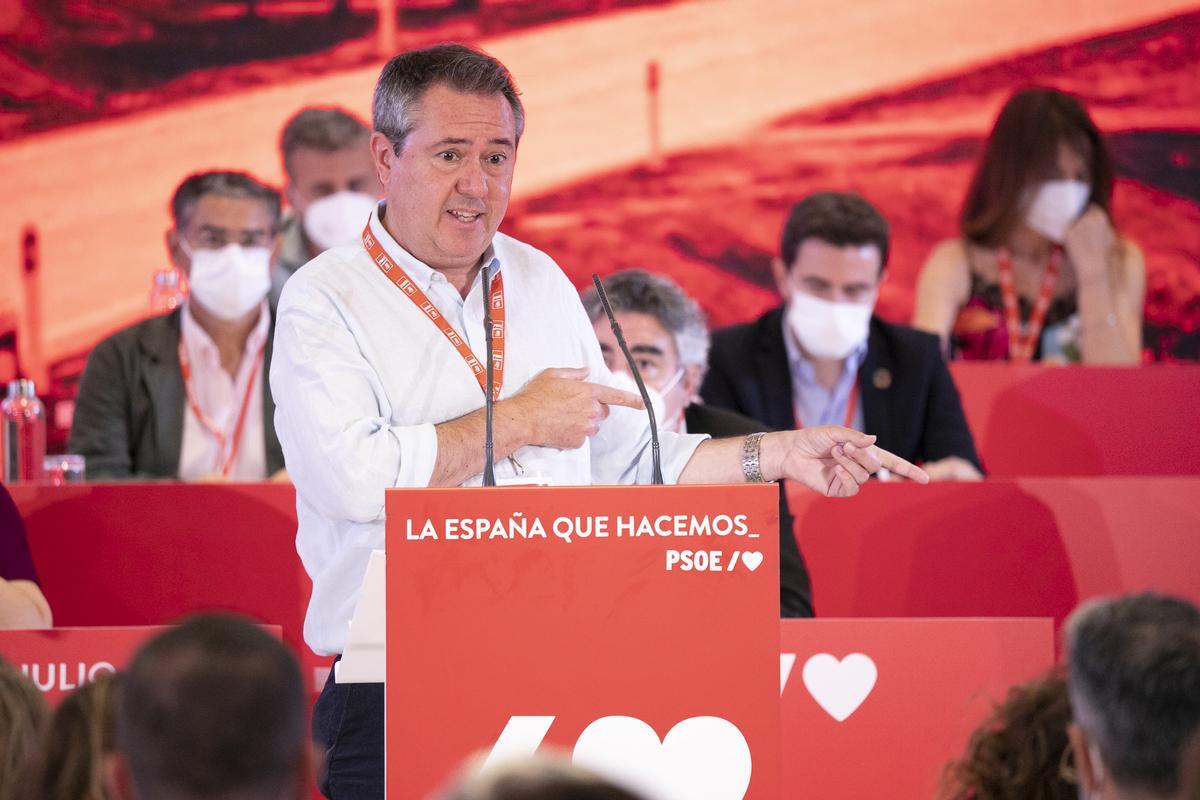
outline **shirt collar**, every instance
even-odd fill
[[[191,303],[185,299],[181,316],[181,332],[189,352],[193,356],[217,357],[217,346],[211,337],[193,316]],[[247,336],[244,352],[254,353],[265,343],[269,334],[270,322],[270,313],[268,302],[265,298],[261,303],[258,320]]]
[[[393,238],[383,223],[383,216],[386,212],[386,201],[380,201],[372,213],[369,222],[372,234],[376,238],[387,253],[423,291],[428,291],[433,283],[434,277],[437,271],[414,257]],[[489,265],[490,273],[493,278],[501,272],[503,262],[496,253],[494,238],[481,257],[481,262]],[[475,282],[480,282],[482,271],[476,275]]]

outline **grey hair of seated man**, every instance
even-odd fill
[[[1083,795],[1118,798],[1200,798],[1200,610],[1187,600],[1150,593],[1101,599],[1084,604],[1069,617],[1065,630],[1068,665],[1068,684],[1073,716],[1071,738]]]
[[[704,314],[697,303],[671,278],[641,269],[628,269],[611,274],[602,281],[614,313],[638,313],[650,315],[673,337],[679,357],[680,366],[706,368],[710,339]],[[583,294],[583,304],[593,324],[605,314],[597,291],[592,287]]]
[[[346,110],[331,106],[310,106],[301,109],[288,120],[280,135],[280,150],[288,177],[294,179],[292,157],[296,150],[306,148],[328,153],[359,146],[366,152],[371,131],[368,125]]]

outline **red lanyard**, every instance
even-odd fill
[[[486,369],[464,340],[422,291],[391,258],[370,231],[370,223],[363,229],[362,239],[364,246],[381,271],[430,319],[455,348],[475,375],[482,391],[486,392]],[[492,321],[494,383],[493,388],[493,399],[498,399],[503,380],[504,364],[504,331],[505,313],[502,275],[497,275],[491,281],[492,287],[490,300]]]
[[[999,281],[1009,340],[1009,358],[1011,362],[1026,363],[1031,362],[1044,326],[1045,319],[1052,297],[1063,255],[1062,247],[1055,247],[1052,251],[1039,288],[1039,292],[1026,325],[1021,325],[1012,261],[1008,250],[1002,249],[997,254]]]
[[[195,399],[190,383],[191,371],[182,334],[179,343],[179,358],[187,402],[192,412],[203,427],[215,438],[218,444],[218,469],[222,477],[228,478],[237,455],[248,410],[250,406],[257,375],[262,363],[265,350],[265,343],[259,348],[248,381],[245,394],[237,418],[231,443],[227,441],[223,429],[212,421],[203,411]]]
[[[855,380],[852,386],[847,402],[847,409],[843,427],[851,428],[857,404],[858,391],[857,376],[855,376]],[[801,417],[799,404],[797,403],[794,410],[796,425],[797,429],[805,427]]]

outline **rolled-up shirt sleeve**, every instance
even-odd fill
[[[290,282],[281,301],[276,323],[270,381],[276,406],[275,423],[290,478],[307,502],[324,517],[362,523],[383,519],[385,489],[397,487],[423,487],[429,485],[437,455],[437,435],[433,424],[402,426],[391,424],[392,414],[381,380],[362,353],[349,324],[332,299],[311,285],[293,287]]]

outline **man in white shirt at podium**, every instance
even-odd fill
[[[276,425],[290,476],[297,487],[298,550],[314,585],[304,630],[307,643],[318,653],[341,654],[370,553],[384,546],[384,496],[386,488],[479,485],[484,468],[485,301],[494,319],[494,458],[497,481],[575,485],[649,483],[652,469],[649,427],[640,397],[613,387],[591,325],[574,287],[549,256],[496,231],[506,211],[525,113],[508,69],[490,56],[457,44],[402,53],[385,65],[375,89],[371,149],[386,198],[365,222],[361,244],[328,250],[295,273],[284,288],[278,311],[271,385],[277,405]],[[661,444],[663,477],[667,483],[728,483],[792,478],[828,496],[850,496],[879,468],[924,482],[922,470],[873,446],[873,438],[844,428],[818,427],[722,440],[663,432]],[[331,799],[383,797],[383,685],[334,683],[331,677],[314,710],[314,736],[327,750],[327,773],[320,788]],[[483,267],[492,274],[489,296],[484,298]]]

